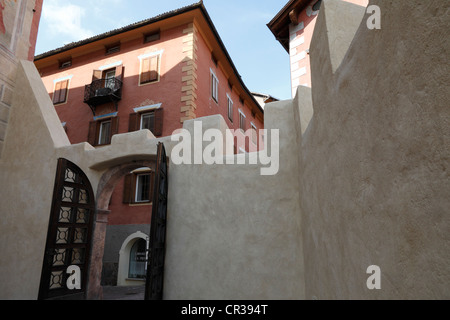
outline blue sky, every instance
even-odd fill
[[[291,98],[289,58],[288,54],[276,40],[266,25],[282,8],[288,0],[204,0],[205,6],[240,75],[250,91],[269,94],[282,100]],[[72,42],[80,40],[118,28],[197,2],[197,0],[88,0],[44,0],[44,4],[38,36],[36,54],[43,53]]]

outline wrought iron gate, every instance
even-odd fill
[[[95,200],[91,184],[82,170],[71,162],[65,159],[59,159],[54,189],[50,219],[40,285],[38,299],[85,299],[88,269],[91,246],[91,241],[95,209]],[[68,287],[67,282],[72,273],[67,269],[74,266],[80,271],[80,289]]]
[[[159,143],[158,148],[154,189],[150,236],[150,255],[148,261],[145,294],[145,300],[162,300],[163,296],[163,289],[164,271],[166,232],[167,212],[168,180],[168,164],[165,149],[163,143]]]

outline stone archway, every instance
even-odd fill
[[[93,240],[91,260],[89,271],[89,281],[87,298],[90,300],[101,300],[103,297],[103,292],[101,284],[102,267],[105,244],[106,232],[110,210],[108,209],[110,200],[115,187],[122,177],[134,170],[143,167],[148,167],[155,171],[155,164],[154,157],[150,156],[148,160],[142,160],[125,163],[112,167],[105,172],[102,176],[97,189],[97,212],[93,235]]]

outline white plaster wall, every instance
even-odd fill
[[[260,165],[170,165],[166,268],[165,273],[165,299],[304,299],[303,270],[303,258],[300,231],[299,199],[297,175],[298,161],[294,155],[297,146],[294,123],[294,112],[291,101],[267,104],[265,109],[266,129],[279,128],[277,123],[283,123],[280,133],[280,172],[274,176],[260,176]],[[241,155],[233,157],[245,157]]]
[[[15,91],[11,109],[9,123],[0,164],[0,255],[0,299],[37,299],[50,211],[56,167],[55,149],[70,143],[61,125],[51,102],[33,63],[28,61],[21,61],[18,66],[16,77],[16,86],[22,90]]]
[[[450,156],[449,122],[450,118],[448,82],[450,84],[448,52],[450,45],[446,32],[449,21],[447,1],[370,1],[381,8],[381,30],[369,30],[364,19],[356,30],[338,1],[326,0],[323,4],[317,23],[311,49],[313,76],[313,90],[314,116],[303,139],[301,174],[299,178],[301,184],[302,232],[305,253],[306,295],[307,299],[450,299],[450,182],[448,169]],[[381,290],[368,291],[366,268],[373,263],[381,268]],[[354,31],[355,38],[341,29]]]

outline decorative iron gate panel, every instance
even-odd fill
[[[91,242],[95,210],[95,200],[91,184],[82,170],[71,162],[65,159],[59,159],[55,182],[53,198],[41,279],[39,294],[39,299],[85,299]],[[67,286],[67,281],[72,274],[67,272],[70,266],[78,267],[80,271],[80,289],[75,288],[71,289]]]
[[[168,164],[165,149],[163,143],[159,143],[158,148],[154,189],[150,236],[150,249],[147,270],[145,300],[162,300],[163,296],[164,264],[165,258],[166,229],[167,213],[168,179]]]

